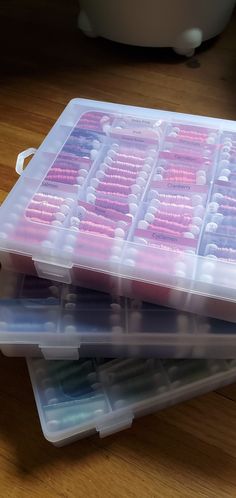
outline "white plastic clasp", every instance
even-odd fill
[[[99,423],[97,424],[96,429],[99,433],[99,437],[103,438],[120,431],[123,430],[130,428],[132,424],[134,417],[133,413],[128,411],[128,412],[121,414],[118,415],[116,414],[112,416],[108,417],[107,416],[105,421],[103,420]]]
[[[21,175],[23,171],[24,167],[24,160],[31,155],[34,155],[37,149],[33,148],[29,148],[19,153],[17,157],[15,169],[19,176],[20,175]]]

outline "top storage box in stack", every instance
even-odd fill
[[[0,258],[3,265],[8,269],[37,275],[41,277],[92,288],[151,302],[236,322],[235,302],[236,298],[236,124],[230,121],[75,99],[68,105],[32,159],[0,210]]]

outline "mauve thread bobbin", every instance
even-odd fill
[[[96,206],[120,212],[124,214],[135,214],[137,209],[137,204],[130,202],[132,203],[118,201],[114,201],[114,200],[103,197],[96,197],[94,194],[90,193],[87,197],[88,202],[90,202]]]
[[[78,211],[78,215],[76,218],[75,216],[71,218],[71,223],[76,225],[78,221],[82,220],[100,224],[104,224],[113,228],[116,228],[116,226],[119,226],[123,228],[127,226],[127,221],[122,220],[114,220],[109,217],[106,216],[101,214],[98,214],[87,208],[85,208],[81,206],[79,206]]]

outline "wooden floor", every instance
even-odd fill
[[[156,108],[236,119],[236,16],[223,36],[199,50],[193,59],[188,60],[176,56],[169,50],[127,48],[102,40],[87,40],[76,30],[77,0],[2,0],[0,8],[0,40],[1,44],[0,67],[0,202],[7,195],[17,178],[14,168],[17,153],[28,147],[37,147],[69,100],[74,97],[85,97]],[[6,498],[102,497],[149,498],[236,498],[236,385],[136,421],[131,429],[103,440],[93,437],[61,449],[55,448],[43,439],[24,360],[0,358],[0,496]]]

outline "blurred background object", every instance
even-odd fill
[[[177,54],[192,56],[196,47],[200,46],[202,42],[219,34],[225,27],[229,20],[236,2],[231,0],[142,0],[138,2],[134,0],[80,0],[81,9],[78,23],[80,29],[88,36],[93,37],[100,36],[118,42],[135,45],[154,47],[172,47]]]

